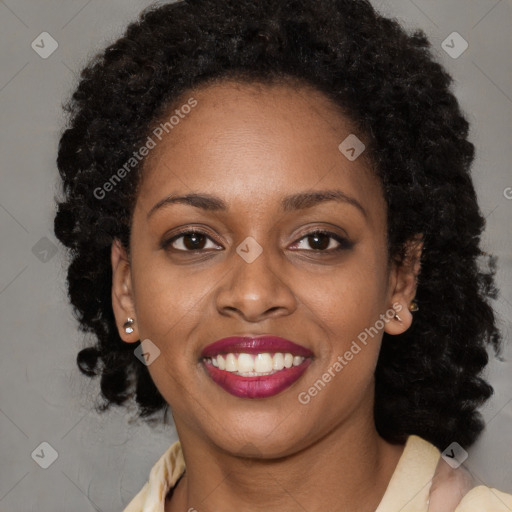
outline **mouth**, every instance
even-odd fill
[[[299,379],[308,367],[312,360],[313,354],[309,349],[285,339],[271,336],[261,336],[257,337],[237,337],[225,338],[205,347],[201,354],[201,362],[212,380],[226,391],[235,396],[243,398],[265,398],[278,394],[290,386]]]

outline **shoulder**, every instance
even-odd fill
[[[165,500],[166,495],[169,489],[174,485],[185,469],[185,464],[180,442],[176,440],[166,451],[153,466],[150,472],[149,479],[136,496],[132,499],[123,512],[140,512],[144,511],[159,512],[164,510]]]
[[[477,484],[466,469],[462,465],[455,469],[451,468],[444,460],[439,449],[427,440],[415,435],[409,435],[403,453],[393,474],[380,504],[376,512],[394,512],[398,510],[420,512],[512,512],[512,495],[506,493],[497,489]]]
[[[455,512],[510,512],[512,509],[512,495],[483,485],[479,485],[468,492],[464,496],[457,507]]]
[[[143,509],[146,502],[148,491],[149,484],[147,482],[143,487],[137,494],[129,503],[123,510],[123,512],[141,512]]]
[[[445,511],[468,512],[502,512],[512,511],[512,496],[496,489],[477,484],[471,473],[461,466],[454,470],[440,458],[439,463],[433,478],[429,494],[429,512]]]

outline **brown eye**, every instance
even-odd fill
[[[323,233],[314,233],[316,234],[311,234],[307,236],[307,240],[311,247],[316,250],[324,250],[328,248],[330,244],[331,237]]]
[[[195,250],[202,249],[204,245],[206,238],[204,235],[196,233],[190,233],[192,234],[183,235],[183,246],[188,250]]]
[[[308,250],[304,245],[307,245],[314,251],[329,253],[351,248],[353,245],[351,242],[335,233],[324,231],[318,231],[318,230],[308,234],[295,243],[297,249],[304,249]],[[303,245],[301,248],[300,244]]]
[[[175,251],[187,252],[200,251],[204,249],[218,248],[219,246],[215,245],[208,235],[199,231],[185,231],[173,237],[162,244],[162,248],[168,248],[170,245]],[[206,247],[209,240],[212,244],[212,246]]]

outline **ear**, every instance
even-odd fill
[[[409,328],[412,323],[413,318],[412,313],[409,309],[409,305],[416,295],[417,285],[417,280],[421,267],[421,257],[423,246],[423,235],[419,234],[406,242],[404,257],[402,261],[393,263],[389,282],[391,294],[390,301],[399,318],[393,318],[388,322],[386,322],[385,330],[388,334],[395,335],[403,333]]]
[[[122,340],[128,343],[132,343],[139,340],[139,336],[136,319],[131,278],[131,271],[129,258],[125,250],[118,239],[114,239],[111,249],[112,279],[112,305],[118,328],[119,334]],[[133,332],[127,334],[123,326],[128,318],[132,318],[134,322],[131,327],[133,328]]]

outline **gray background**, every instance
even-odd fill
[[[53,198],[58,189],[55,159],[63,118],[60,106],[76,85],[77,73],[94,53],[119,37],[126,24],[151,2],[139,0],[0,0],[0,117],[1,121],[0,200],[0,333],[2,344],[0,370],[0,511],[77,512],[121,510],[143,485],[153,464],[177,437],[172,426],[151,426],[129,420],[134,415],[121,408],[100,416],[91,409],[98,383],[80,375],[74,363],[78,349],[86,344],[73,319],[66,297],[64,250],[52,233],[54,211]],[[512,198],[511,152],[512,100],[511,45],[512,0],[375,0],[374,4],[386,15],[397,17],[405,26],[424,28],[439,58],[455,78],[455,92],[472,125],[471,137],[478,150],[473,174],[481,206],[487,220],[485,248],[500,257],[498,281],[503,291],[496,307],[505,338],[510,341],[512,329],[512,238],[509,231],[512,218]],[[504,362],[493,360],[487,372],[496,394],[482,411],[489,426],[471,450],[465,464],[479,482],[512,493],[512,352],[507,345]],[[453,59],[442,49],[442,42],[455,30],[470,44],[462,55]],[[43,32],[48,32],[58,43],[58,49],[47,59],[42,59],[30,45]],[[39,459],[30,455],[45,441],[59,453],[57,459],[45,470],[34,461],[49,462],[50,449],[38,449]]]

